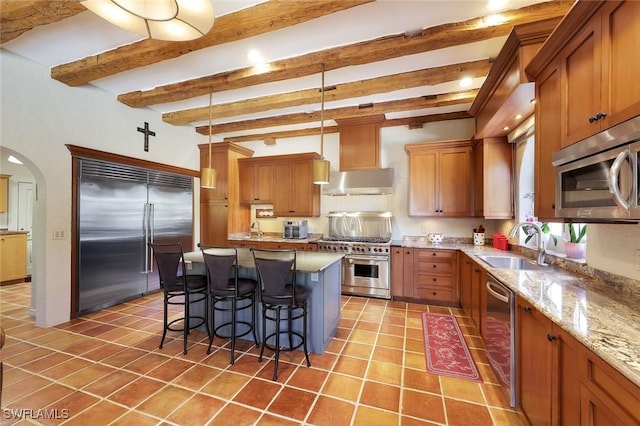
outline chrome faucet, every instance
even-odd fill
[[[526,228],[531,227],[535,230],[536,234],[537,242],[537,263],[541,265],[546,265],[544,262],[545,257],[545,253],[544,242],[542,236],[542,231],[541,227],[537,224],[533,222],[520,222],[512,228],[509,234],[509,238],[513,238],[517,233],[518,229],[522,227]]]
[[[249,235],[250,237],[252,233],[254,228],[257,229],[258,238],[262,238],[264,234],[260,229],[260,225],[259,222],[255,221],[253,222],[252,222],[249,228]]]

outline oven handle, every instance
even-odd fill
[[[612,194],[614,202],[620,207],[628,211],[630,208],[630,203],[623,199],[620,190],[618,183],[619,176],[622,165],[626,158],[631,156],[629,150],[626,150],[618,154],[612,165],[610,169],[609,178],[608,184],[610,193]]]
[[[353,264],[355,259],[356,260],[363,260],[382,261],[388,261],[390,257],[386,256],[377,256],[355,255],[348,255],[344,257],[346,258],[344,259],[348,261],[348,263]]]
[[[493,296],[504,303],[508,304],[510,301],[510,295],[508,292],[506,295],[499,291],[499,290],[503,290],[503,287],[496,283],[487,280],[486,285],[487,291]]]

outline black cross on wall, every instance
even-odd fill
[[[155,132],[154,132],[149,129],[149,125],[147,121],[144,124],[144,128],[140,127],[136,127],[138,132],[144,133],[144,151],[148,153],[149,147],[149,136],[156,136]]]

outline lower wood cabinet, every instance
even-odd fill
[[[232,247],[243,248],[268,249],[296,249],[297,251],[312,252],[318,252],[317,244],[311,243],[278,242],[272,241],[252,241],[228,240],[228,245]]]
[[[459,273],[458,271],[460,287],[460,304],[462,309],[469,314],[471,313],[471,291],[472,293],[471,279],[473,260],[467,255],[461,252],[459,255]]]
[[[580,386],[581,374],[579,366],[581,361],[583,347],[577,340],[561,329],[524,299],[518,296],[516,312],[516,346],[518,401],[522,411],[532,425],[579,425],[581,420],[580,411]]]
[[[610,425],[640,425],[640,388],[626,378],[596,355],[585,348],[584,357],[581,361],[582,378],[580,390],[581,425],[585,426]]]
[[[0,281],[6,281],[22,279],[26,277],[27,273],[27,246],[26,233],[22,234],[16,234],[0,235]]]
[[[392,296],[434,304],[453,306],[459,306],[458,275],[458,255],[456,250],[426,249],[402,247],[392,249],[392,274]],[[402,282],[398,283],[402,276]]]

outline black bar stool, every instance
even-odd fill
[[[210,301],[212,324],[207,353],[211,354],[211,347],[215,336],[231,339],[231,364],[235,363],[235,347],[236,339],[247,335],[252,331],[256,348],[259,344],[255,328],[256,320],[256,292],[257,284],[255,280],[238,277],[237,249],[232,247],[217,247],[200,245],[202,252],[207,274],[208,290]],[[215,314],[216,310],[220,312],[231,312],[231,320],[215,326]],[[251,322],[238,320],[238,312],[243,311],[251,308]],[[220,329],[230,326],[230,334],[226,335],[221,334]],[[237,326],[244,326],[243,332],[238,332]]]
[[[186,270],[182,243],[150,243],[158,269],[160,285],[164,294],[163,300],[164,304],[164,323],[162,337],[159,348],[162,349],[167,330],[183,332],[184,346],[183,354],[187,355],[187,339],[190,331],[205,324],[208,334],[210,334],[207,315],[208,311],[206,275],[187,275]],[[184,316],[168,322],[168,311],[169,305],[184,305]],[[190,306],[195,303],[205,301],[205,310],[203,316],[190,316]],[[183,322],[181,329],[173,325],[179,322]]]
[[[277,380],[277,374],[280,351],[291,351],[302,347],[305,355],[307,366],[311,366],[307,348],[307,303],[310,292],[306,288],[296,285],[296,249],[283,250],[251,249],[258,275],[260,300],[262,307],[262,345],[259,358],[261,362],[265,347],[275,352],[275,361],[273,380]],[[299,319],[303,320],[302,331],[298,332],[293,329],[293,322]],[[288,347],[283,347],[280,342],[281,333],[288,336]],[[273,332],[267,335],[267,321],[272,321],[275,327]]]

